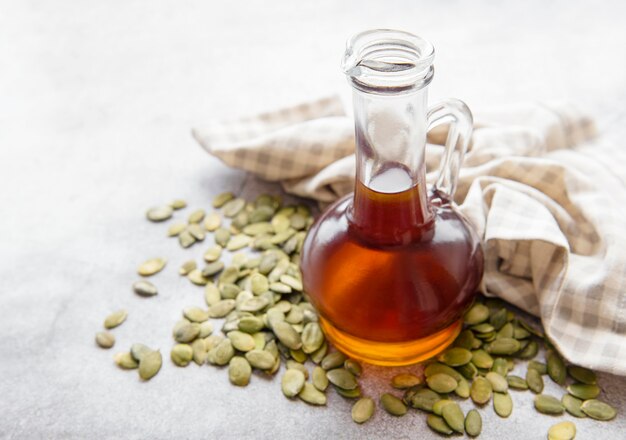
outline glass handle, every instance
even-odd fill
[[[449,124],[449,128],[445,145],[445,150],[439,168],[439,173],[434,185],[435,191],[442,192],[452,199],[456,189],[460,168],[472,134],[473,126],[473,118],[471,112],[465,103],[456,99],[447,99],[432,106],[428,112],[428,131],[436,126],[447,123]]]

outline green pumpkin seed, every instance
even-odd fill
[[[167,220],[172,217],[173,213],[173,209],[169,206],[165,206],[161,207],[157,207],[151,208],[146,212],[147,219],[153,222],[161,222]]]
[[[274,366],[275,360],[274,356],[267,351],[254,349],[247,352],[245,356],[249,363],[255,368],[262,370],[266,370],[271,368]]]
[[[564,408],[559,400],[552,396],[542,394],[538,394],[534,399],[534,405],[537,410],[541,413],[546,414],[561,414],[564,412]]]
[[[496,331],[501,329],[507,322],[507,310],[503,308],[492,314],[491,315],[489,319],[489,323],[493,326]]]
[[[308,354],[313,352],[320,348],[324,341],[324,335],[318,323],[316,322],[311,322],[305,325],[301,335],[302,345],[302,351]]]
[[[464,365],[470,362],[472,358],[472,354],[469,350],[458,347],[454,347],[445,351],[438,356],[438,360],[443,363],[449,366],[454,367]]]
[[[617,413],[615,409],[611,406],[601,401],[595,399],[591,399],[583,402],[581,406],[581,410],[588,416],[596,420],[607,421],[613,419]]]
[[[305,383],[304,386],[298,395],[299,398],[307,403],[314,405],[326,405],[327,400],[326,395],[317,389],[310,383]]]
[[[388,393],[386,393],[381,396],[380,400],[381,404],[386,411],[390,414],[396,416],[402,416],[406,414],[407,408],[405,404],[397,397]]]
[[[512,413],[513,405],[513,401],[508,393],[495,392],[493,395],[493,404],[495,412],[501,417],[504,418],[508,417]]]
[[[241,291],[242,291],[240,287],[238,285],[234,284],[230,284],[226,283],[228,284],[222,284],[221,287],[221,297],[224,299],[234,299],[238,298]],[[241,300],[240,303],[243,303],[244,300]],[[248,299],[250,298],[245,298]]]
[[[227,334],[227,336],[231,341],[234,348],[238,350],[243,352],[247,352],[255,349],[256,345],[254,339],[250,334],[238,331],[232,331]]]
[[[239,386],[248,386],[251,376],[252,370],[250,365],[246,359],[240,356],[235,356],[230,359],[229,364],[228,373],[230,382],[234,385]]]
[[[205,345],[204,339],[199,338],[193,341],[191,345],[193,352],[193,361],[198,365],[202,365],[206,362],[207,354],[206,343]]]
[[[183,310],[183,314],[185,318],[192,322],[198,322],[198,323],[206,321],[209,319],[209,312],[198,307],[188,307]]]
[[[140,362],[143,356],[148,353],[154,351],[149,347],[144,344],[139,343],[136,343],[132,344],[130,352],[132,357],[138,362]]]
[[[483,377],[478,376],[473,381],[470,390],[470,397],[475,403],[479,405],[483,405],[487,403],[491,398],[492,394],[492,389],[491,385],[489,381]]]
[[[225,339],[222,335],[214,334],[204,339],[205,348],[208,352],[209,351],[214,348],[222,341]]]
[[[259,332],[252,334],[252,336],[255,342],[255,349],[261,350],[265,349],[266,345],[266,334],[263,332]]]
[[[434,414],[441,416],[442,414],[443,407],[449,404],[453,404],[454,402],[453,400],[447,399],[443,399],[438,401],[433,405],[433,409],[432,410]]]
[[[574,423],[569,421],[565,421],[553,425],[549,428],[548,435],[548,440],[571,440],[575,438],[576,434],[576,428]]]
[[[515,339],[511,338],[501,338],[495,340],[487,345],[486,350],[488,353],[498,355],[511,355],[515,353],[520,350],[520,342]]]
[[[220,208],[226,203],[231,200],[235,197],[233,193],[231,192],[225,192],[218,195],[214,198],[212,202],[212,206],[215,208]]]
[[[470,363],[464,365],[459,367],[457,367],[458,372],[462,375],[462,377],[468,380],[472,379],[478,374],[478,370],[474,364],[470,362]]]
[[[193,358],[193,350],[191,346],[187,344],[176,344],[172,349],[170,355],[171,359],[175,365],[181,367],[185,367],[190,363]]]
[[[208,263],[214,263],[218,262],[219,258],[221,257],[222,251],[222,247],[218,245],[214,245],[205,252],[203,256],[204,260]]]
[[[206,235],[204,229],[198,224],[193,223],[195,224],[190,224],[187,228],[187,229],[192,236],[198,241],[202,241],[205,239]]]
[[[209,278],[215,275],[220,272],[224,269],[224,263],[221,261],[214,261],[216,262],[209,263],[203,268],[202,272],[202,276],[206,278]]]
[[[326,375],[330,383],[345,390],[351,390],[355,389],[358,385],[354,375],[343,368],[338,368],[327,371]]]
[[[219,290],[215,284],[210,282],[206,285],[204,294],[205,302],[209,307],[214,305],[221,300],[221,295]]]
[[[209,281],[209,279],[203,276],[202,272],[198,269],[194,269],[187,275],[188,279],[194,284],[200,286],[205,286]]]
[[[525,339],[530,337],[531,333],[521,327],[515,327],[513,337],[518,340]]]
[[[352,418],[354,422],[361,424],[369,420],[373,416],[375,409],[375,403],[371,398],[365,397],[358,400],[353,406],[351,412]]]
[[[453,344],[454,346],[469,349],[473,348],[473,343],[474,339],[473,333],[468,329],[463,330],[455,340]]]
[[[547,372],[551,379],[556,383],[560,385],[564,385],[566,378],[566,374],[567,374],[564,362],[559,355],[554,352],[550,352],[547,357]]]
[[[179,222],[181,223],[175,223],[168,228],[167,235],[168,237],[172,237],[177,236],[181,233],[187,228],[187,224],[185,223]]]
[[[350,390],[346,390],[335,386],[334,388],[336,392],[340,395],[345,398],[353,399],[361,397],[361,392],[360,387],[357,386],[355,389]]]
[[[470,395],[470,388],[469,384],[465,378],[461,378],[458,382],[457,388],[454,390],[455,394],[464,399],[467,399]]]
[[[328,345],[325,341],[320,348],[311,354],[310,355],[311,360],[315,363],[320,365],[322,361],[325,357],[327,353],[328,349]]]
[[[301,363],[295,360],[288,360],[286,363],[286,368],[289,369],[296,369],[300,371],[304,374],[305,379],[308,379],[309,375],[309,373],[306,367]]]
[[[528,369],[535,369],[541,375],[547,374],[547,366],[543,363],[537,361],[531,360],[528,364]]]
[[[208,311],[211,318],[223,318],[234,309],[236,305],[235,300],[231,299],[225,299],[220,301],[209,307]]]
[[[210,362],[216,365],[225,365],[229,363],[235,353],[234,349],[230,340],[228,339],[224,339],[216,346],[209,351],[207,358]]]
[[[115,343],[115,338],[113,334],[109,332],[104,331],[96,333],[96,338],[95,338],[97,345],[103,348],[107,349],[113,347]]]
[[[292,292],[292,288],[289,286],[283,283],[279,282],[274,282],[269,285],[269,289],[274,292],[276,292],[282,294],[287,294]]]
[[[178,236],[179,243],[183,248],[187,248],[194,244],[196,240],[186,228],[185,230],[179,233]]]
[[[232,251],[236,251],[248,246],[251,241],[250,237],[244,234],[238,234],[231,237],[226,246],[227,250]]]
[[[251,289],[252,293],[256,295],[260,295],[265,292],[269,290],[269,282],[266,276],[260,273],[255,273],[250,277]]]
[[[482,350],[471,351],[472,357],[471,361],[476,367],[480,368],[484,368],[488,369],[492,367],[494,360],[486,351]]]
[[[251,334],[258,332],[264,328],[263,320],[257,317],[251,316],[240,318],[239,322],[238,327],[240,331]]]
[[[428,384],[429,388],[436,392],[441,393],[448,393],[453,391],[457,388],[458,383],[454,378],[446,374],[442,373],[438,373],[426,378],[427,386]]]
[[[494,328],[491,324],[484,322],[483,323],[471,326],[471,330],[476,334],[474,335],[480,338],[482,334],[486,334],[491,333],[495,335],[495,330]]]
[[[513,338],[515,332],[514,327],[512,323],[507,323],[496,333],[496,338],[500,339],[501,338]]]
[[[442,417],[430,413],[427,417],[427,425],[434,431],[441,434],[448,435],[452,434],[454,432],[448,425]]]
[[[402,373],[394,376],[391,380],[391,386],[397,389],[405,389],[419,385],[422,383],[422,379],[419,377],[409,373]]]
[[[538,344],[534,341],[530,341],[526,347],[518,354],[518,357],[524,359],[529,359],[533,358],[537,355],[538,351]]]
[[[283,394],[287,397],[294,397],[298,395],[302,390],[305,385],[305,376],[300,370],[294,369],[287,369],[281,380],[281,387]]]
[[[528,368],[526,375],[526,381],[531,391],[539,395],[543,390],[544,384],[541,374],[536,369]]]
[[[442,411],[442,416],[445,421],[449,427],[453,429],[454,431],[462,433],[464,430],[464,422],[465,418],[463,413],[460,407],[457,403],[453,402],[447,405],[443,406]]]
[[[204,226],[207,231],[212,232],[213,232],[218,229],[221,225],[222,221],[221,217],[218,213],[214,212],[206,216],[204,220]]]
[[[105,318],[104,323],[104,327],[107,329],[111,329],[116,327],[122,324],[126,319],[128,315],[127,310],[121,309],[115,312],[114,312]]]
[[[410,403],[413,408],[419,409],[431,412],[435,403],[441,399],[440,395],[435,392],[427,388],[423,388],[418,390],[412,395],[410,399]]]
[[[201,222],[204,218],[206,213],[203,209],[198,209],[190,214],[188,218],[189,225],[190,224],[197,224]]]
[[[362,367],[360,363],[353,359],[347,359],[344,363],[344,368],[355,376],[359,377],[362,373]]]
[[[312,383],[318,390],[323,391],[327,389],[329,382],[325,370],[319,366],[317,366],[313,369],[312,378]]]
[[[177,210],[185,208],[187,205],[186,201],[181,199],[175,199],[169,205],[172,209]]]
[[[246,300],[239,306],[239,310],[246,312],[258,312],[268,307],[270,303],[267,297],[263,296],[259,296],[257,297],[253,297]]]
[[[271,326],[275,334],[279,341],[289,348],[294,350],[298,350],[302,345],[301,335],[297,333],[291,325],[283,321],[278,321]]]
[[[235,198],[225,203],[222,207],[222,211],[224,215],[229,218],[235,217],[245,206],[245,200],[240,198]]]
[[[508,383],[506,379],[501,375],[495,372],[488,372],[485,377],[490,383],[494,392],[504,393],[508,391]]]
[[[302,322],[304,318],[304,313],[302,309],[296,305],[292,306],[289,312],[285,318],[286,321],[291,324],[298,324]]]
[[[197,264],[194,260],[191,260],[187,261],[181,266],[179,270],[179,274],[182,276],[186,276],[187,275],[193,270],[197,268]]]
[[[566,394],[562,397],[561,402],[567,412],[573,416],[580,418],[586,417],[586,414],[582,411],[581,406],[583,401],[569,394]]]
[[[299,292],[303,290],[302,282],[296,278],[290,275],[284,275],[280,276],[280,282],[290,287],[294,290],[299,291]]]
[[[162,258],[153,258],[144,262],[138,267],[138,271],[139,275],[146,276],[150,276],[155,274],[159,272],[164,268],[166,264],[166,260]]]
[[[567,387],[567,391],[573,396],[583,400],[595,399],[600,393],[600,388],[596,385],[591,385],[578,383],[574,383]]]
[[[482,419],[479,412],[475,409],[471,409],[467,414],[465,420],[465,432],[471,437],[475,437],[479,436],[482,430]]]
[[[119,368],[126,369],[134,369],[138,367],[138,362],[132,357],[130,352],[119,352],[121,353],[116,353],[114,357],[114,361]]]
[[[434,362],[428,365],[427,365],[424,371],[424,376],[428,377],[438,373],[443,373],[448,375],[454,378],[455,380],[459,381],[464,377],[454,369],[446,365],[436,362]]]
[[[567,367],[567,371],[572,378],[581,383],[590,385],[594,385],[597,383],[597,379],[596,374],[592,371],[588,369],[573,365]]]
[[[230,239],[231,234],[229,230],[224,228],[218,228],[214,233],[214,237],[215,243],[221,246],[222,247],[226,247],[227,244]]]
[[[192,342],[200,333],[200,328],[199,324],[195,323],[188,323],[190,324],[185,324],[175,329],[174,338],[177,342],[184,343]]]
[[[225,269],[222,272],[219,276],[219,282],[222,284],[226,284],[235,283],[242,275],[238,268],[234,266],[230,266]]]
[[[508,375],[506,378],[508,384],[510,388],[518,390],[525,390],[529,389],[528,382],[527,384],[526,380],[518,376],[512,375]]]
[[[488,308],[484,305],[479,303],[475,303],[467,312],[464,317],[464,322],[469,325],[476,325],[481,323],[485,321],[489,318],[490,313]]]
[[[162,365],[162,354],[158,351],[153,351],[143,355],[139,364],[139,376],[144,380],[149,380],[153,377],[159,372]]]

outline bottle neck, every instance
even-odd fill
[[[351,217],[351,222],[367,236],[377,241],[393,244],[414,240],[419,228],[433,220],[426,189],[424,156],[427,128],[427,88],[409,93],[379,95],[355,89],[353,94],[356,140],[356,185]]]

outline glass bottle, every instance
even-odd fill
[[[304,243],[301,263],[304,287],[320,314],[321,324],[327,336],[337,348],[350,356],[370,363],[384,365],[403,365],[417,362],[436,355],[452,342],[461,329],[463,313],[472,303],[483,272],[483,256],[479,238],[452,201],[459,169],[472,132],[472,114],[463,102],[450,99],[427,109],[427,87],[433,77],[434,48],[430,43],[412,34],[390,30],[371,30],[356,35],[348,41],[342,67],[353,89],[357,165],[355,191],[332,205],[313,225]],[[431,188],[426,185],[424,159],[427,130],[442,123],[449,123],[447,140],[437,180]]]

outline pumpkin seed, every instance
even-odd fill
[[[345,398],[353,399],[361,397],[361,392],[360,387],[357,386],[355,389],[351,390],[346,390],[335,386],[334,388],[336,392],[340,395]]]
[[[152,349],[144,344],[139,343],[136,343],[132,344],[130,352],[132,357],[138,362],[140,362],[143,356],[148,353],[153,351]]]
[[[504,393],[508,391],[508,383],[506,379],[501,375],[495,372],[488,372],[485,377],[490,383],[494,392]]]
[[[472,358],[472,354],[469,350],[462,348],[458,347],[454,347],[447,350],[438,356],[438,360],[443,363],[449,366],[454,367],[464,365],[470,362]]]
[[[364,397],[355,402],[352,408],[351,413],[353,421],[357,423],[361,424],[367,421],[371,418],[374,413],[375,409],[375,404],[372,398]]]
[[[581,406],[583,401],[569,394],[564,394],[561,401],[566,411],[573,416],[580,418],[586,417],[586,414],[581,410]]]
[[[464,399],[468,398],[470,395],[470,388],[469,384],[465,378],[461,378],[458,382],[457,388],[454,391],[458,396]]]
[[[481,337],[481,333],[482,334],[492,333],[495,334],[495,330],[493,326],[489,323],[483,322],[483,323],[471,326],[471,330],[476,334],[477,337]]]
[[[566,375],[566,369],[563,361],[558,354],[554,352],[550,352],[547,357],[547,372],[551,379],[557,384],[562,385],[565,383]]]
[[[215,243],[221,246],[222,247],[226,247],[227,244],[230,239],[231,234],[229,230],[221,227],[214,231],[214,237]]]
[[[481,323],[485,321],[489,318],[490,313],[488,308],[484,305],[480,303],[476,303],[467,312],[464,317],[464,322],[469,325],[476,325]]]
[[[143,355],[139,364],[139,376],[144,380],[149,380],[156,375],[159,371],[162,365],[162,354],[158,351],[153,351]]]
[[[221,217],[218,213],[214,212],[206,216],[204,220],[204,226],[207,231],[212,232],[213,232],[218,229],[221,225],[222,221]]]
[[[495,392],[493,395],[493,404],[495,412],[501,417],[505,418],[509,416],[512,412],[513,406],[513,401],[508,393]]]
[[[537,355],[538,351],[538,346],[537,342],[531,340],[525,348],[524,347],[517,356],[520,358],[525,359],[529,359],[533,358]]]
[[[188,307],[183,310],[183,314],[189,321],[194,322],[198,322],[198,323],[206,321],[209,319],[209,312],[198,307]]]
[[[529,389],[529,387],[525,379],[522,378],[518,376],[512,375],[508,375],[506,378],[508,384],[510,388],[518,390],[525,390]]]
[[[225,365],[230,362],[235,353],[234,349],[230,340],[228,339],[224,339],[216,346],[209,351],[207,358],[210,362],[216,365]]]
[[[541,413],[546,414],[562,414],[564,410],[563,406],[559,400],[552,396],[542,394],[538,394],[534,399],[534,405],[537,410]]]
[[[225,339],[222,335],[214,334],[204,339],[205,349],[208,351],[216,347],[219,343]]]
[[[197,224],[201,222],[204,218],[206,213],[203,209],[198,209],[190,214],[188,218],[188,223],[191,224]]]
[[[300,371],[304,374],[305,379],[309,379],[309,373],[306,367],[301,362],[294,360],[287,360],[286,367],[288,369],[296,369]]]
[[[166,260],[162,258],[153,258],[148,260],[143,263],[138,267],[138,271],[139,275],[146,276],[150,276],[155,274],[159,272],[164,268],[166,264]]]
[[[455,390],[458,384],[456,380],[452,377],[446,374],[442,373],[438,373],[426,378],[427,386],[428,384],[429,388],[436,392],[441,393],[447,393],[451,392]]]
[[[531,391],[537,394],[539,394],[543,391],[544,383],[542,378],[539,372],[535,369],[529,368],[526,374],[526,381]]]
[[[177,210],[185,208],[187,205],[186,201],[181,199],[175,199],[170,203],[170,207],[171,207],[175,210]]]
[[[194,244],[196,240],[190,232],[186,229],[185,230],[179,233],[178,236],[179,243],[183,248],[187,248]]]
[[[336,368],[326,372],[326,375],[330,383],[345,390],[351,390],[355,389],[358,385],[354,375],[343,368]]]
[[[185,367],[190,363],[193,358],[193,350],[191,346],[187,344],[176,344],[172,349],[170,355],[171,359],[175,365],[181,367]]]
[[[203,276],[202,272],[198,269],[193,269],[187,276],[188,278],[193,284],[201,286],[205,286],[209,281],[209,279]]]
[[[214,305],[221,300],[221,295],[219,290],[215,284],[211,282],[208,282],[205,288],[204,297],[206,303],[209,307]]]
[[[212,202],[212,206],[215,208],[220,208],[226,203],[231,200],[235,197],[233,193],[231,192],[223,192],[215,197]]]
[[[304,326],[301,337],[302,343],[302,349],[304,353],[312,353],[321,347],[324,341],[324,335],[318,323],[316,322],[310,322]]]
[[[427,425],[434,431],[441,434],[448,435],[452,434],[454,431],[450,428],[442,417],[430,413],[427,417]]]
[[[320,365],[322,361],[326,355],[328,350],[328,345],[325,341],[320,348],[311,354],[310,355],[311,360],[315,363]]]
[[[234,299],[238,298],[240,293],[242,290],[238,285],[230,283],[226,283],[221,285],[221,297],[224,299]],[[240,303],[242,303],[246,300],[241,299]],[[241,298],[243,298],[243,294],[242,296]],[[245,298],[248,299],[250,298]]]
[[[287,369],[281,380],[281,388],[284,395],[288,397],[294,397],[298,395],[302,390],[305,385],[305,377],[301,370],[293,369]]]
[[[299,398],[307,403],[314,405],[326,405],[327,400],[326,395],[317,389],[310,383],[305,383],[304,386],[298,395]]]
[[[167,220],[172,217],[173,213],[173,209],[169,206],[158,207],[150,208],[146,213],[147,219],[153,222],[161,222]]]
[[[442,411],[444,406],[454,403],[454,401],[449,399],[444,399],[437,401],[433,406],[433,413],[440,416],[442,415]]]
[[[489,319],[489,323],[493,326],[496,331],[501,329],[507,322],[507,311],[504,307],[496,312],[491,314]]]
[[[214,261],[216,262],[209,263],[203,268],[202,272],[202,276],[206,278],[209,278],[215,275],[220,272],[224,269],[224,263],[221,261]]]
[[[247,360],[243,357],[239,356],[233,356],[229,362],[229,366],[228,373],[230,382],[234,385],[239,386],[247,386],[250,380],[252,371],[251,367]]]
[[[251,334],[258,332],[264,328],[263,320],[257,317],[251,316],[242,317],[239,321],[238,327],[240,331]]]
[[[132,357],[130,352],[119,352],[121,353],[116,353],[114,357],[114,361],[116,365],[123,369],[134,369],[138,367],[138,362]]]
[[[573,396],[583,400],[595,399],[600,393],[600,388],[596,385],[591,385],[579,383],[575,383],[567,386],[567,391]]]
[[[198,241],[202,241],[205,239],[206,235],[204,229],[198,224],[193,223],[195,224],[190,224],[187,228],[187,229],[192,236]]]
[[[114,312],[105,318],[104,323],[104,327],[107,329],[111,329],[116,327],[122,324],[126,319],[128,315],[127,310],[121,309],[115,312]]]
[[[193,341],[200,333],[200,328],[199,324],[195,323],[190,323],[179,326],[181,327],[176,328],[174,334],[174,338],[177,342],[186,343]]]
[[[422,379],[419,377],[409,373],[403,373],[396,375],[392,378],[391,383],[392,387],[399,389],[406,389],[418,385],[422,384]]]
[[[381,404],[386,411],[390,414],[396,416],[402,416],[406,414],[407,408],[405,404],[397,397],[388,393],[386,393],[381,396],[380,400]]]
[[[528,364],[528,369],[535,369],[541,375],[547,374],[547,366],[543,363],[533,360],[531,360]]]
[[[576,428],[574,423],[570,421],[565,421],[553,425],[549,428],[548,435],[548,440],[571,440],[575,438],[576,434]]]
[[[511,355],[520,350],[520,342],[515,339],[511,338],[501,338],[493,341],[487,345],[486,350],[488,353],[498,355]]]
[[[100,332],[96,333],[96,338],[95,338],[97,345],[103,348],[107,349],[113,347],[115,343],[115,338],[113,334],[109,332],[105,331]]]
[[[256,345],[254,339],[250,334],[238,331],[232,331],[227,334],[227,336],[231,341],[234,348],[240,351],[247,352],[255,349]],[[272,363],[273,365],[273,358]]]
[[[298,291],[302,291],[303,289],[302,282],[296,278],[290,275],[284,275],[280,276],[280,282],[290,287],[294,290]]]
[[[206,362],[207,354],[206,343],[205,345],[204,339],[199,338],[193,341],[191,345],[193,352],[193,361],[198,365],[202,365]]]
[[[494,361],[492,357],[484,350],[480,349],[481,350],[472,351],[472,357],[471,361],[476,367],[480,368],[484,368],[488,369],[492,367]]]
[[[427,365],[424,371],[424,375],[427,377],[439,373],[443,373],[448,375],[454,378],[455,380],[459,381],[464,377],[454,369],[446,365],[436,362],[434,362],[428,365]]]
[[[427,388],[423,388],[418,390],[412,395],[410,399],[410,403],[413,408],[419,409],[431,412],[435,403],[441,399],[440,395],[435,392]]]
[[[513,338],[515,333],[514,328],[512,323],[507,323],[496,333],[496,338]]]
[[[253,350],[246,352],[245,356],[249,363],[255,368],[262,370],[266,370],[272,368],[275,362],[274,356],[270,353],[264,350],[253,349]]]
[[[263,296],[259,296],[257,297],[253,297],[246,300],[239,306],[239,310],[246,312],[258,312],[266,308],[270,303],[267,297]]]
[[[317,366],[313,369],[312,378],[312,383],[318,390],[323,391],[327,389],[329,382],[325,370],[319,366]]]
[[[483,377],[478,376],[473,381],[470,390],[470,397],[475,403],[479,405],[483,405],[487,403],[491,398],[492,394],[492,389],[491,385],[489,381]]]
[[[463,378],[470,380],[474,378],[478,373],[478,371],[476,367],[473,363],[469,363],[459,367],[457,367],[458,372],[462,375]]]
[[[353,359],[347,359],[344,363],[344,368],[355,376],[359,377],[362,373],[362,367],[360,363]]]
[[[227,250],[232,251],[239,250],[249,245],[251,241],[250,237],[244,234],[238,234],[231,237],[226,246]]]
[[[279,282],[274,282],[269,285],[269,289],[272,291],[282,294],[292,293],[292,288],[289,286],[283,283]]]
[[[222,272],[219,276],[219,282],[222,284],[227,284],[234,283],[242,276],[238,268],[234,266],[230,266],[225,269]]]
[[[479,412],[475,409],[471,409],[467,414],[465,418],[465,432],[471,437],[475,437],[479,436],[482,430],[482,419]]]
[[[168,237],[172,237],[177,236],[187,228],[187,224],[182,222],[178,222],[180,223],[175,223],[171,225],[168,229],[167,233]]]
[[[300,336],[294,329],[291,325],[283,321],[278,321],[271,326],[277,338],[286,346],[291,349],[296,350],[302,347],[302,341]],[[324,367],[323,363],[321,367]]]
[[[235,217],[245,206],[245,200],[240,198],[235,198],[225,203],[222,207],[222,211],[224,215],[229,218]]]
[[[567,371],[572,378],[581,383],[590,385],[594,385],[597,383],[597,379],[596,374],[592,371],[588,369],[573,365],[567,367]]]
[[[455,431],[462,433],[464,430],[464,421],[465,417],[460,407],[457,403],[453,402],[447,405],[443,406],[441,415],[449,427]]]
[[[234,299],[225,299],[216,303],[209,307],[208,311],[211,318],[223,318],[234,309],[236,304]]]
[[[194,260],[190,260],[188,261],[187,261],[180,267],[179,272],[180,275],[184,276],[188,275],[191,271],[197,268],[197,264]]]
[[[591,400],[584,401],[581,406],[581,410],[588,416],[594,419],[603,421],[607,421],[613,419],[616,415],[616,410],[610,405],[598,400],[594,399],[589,399]]]

